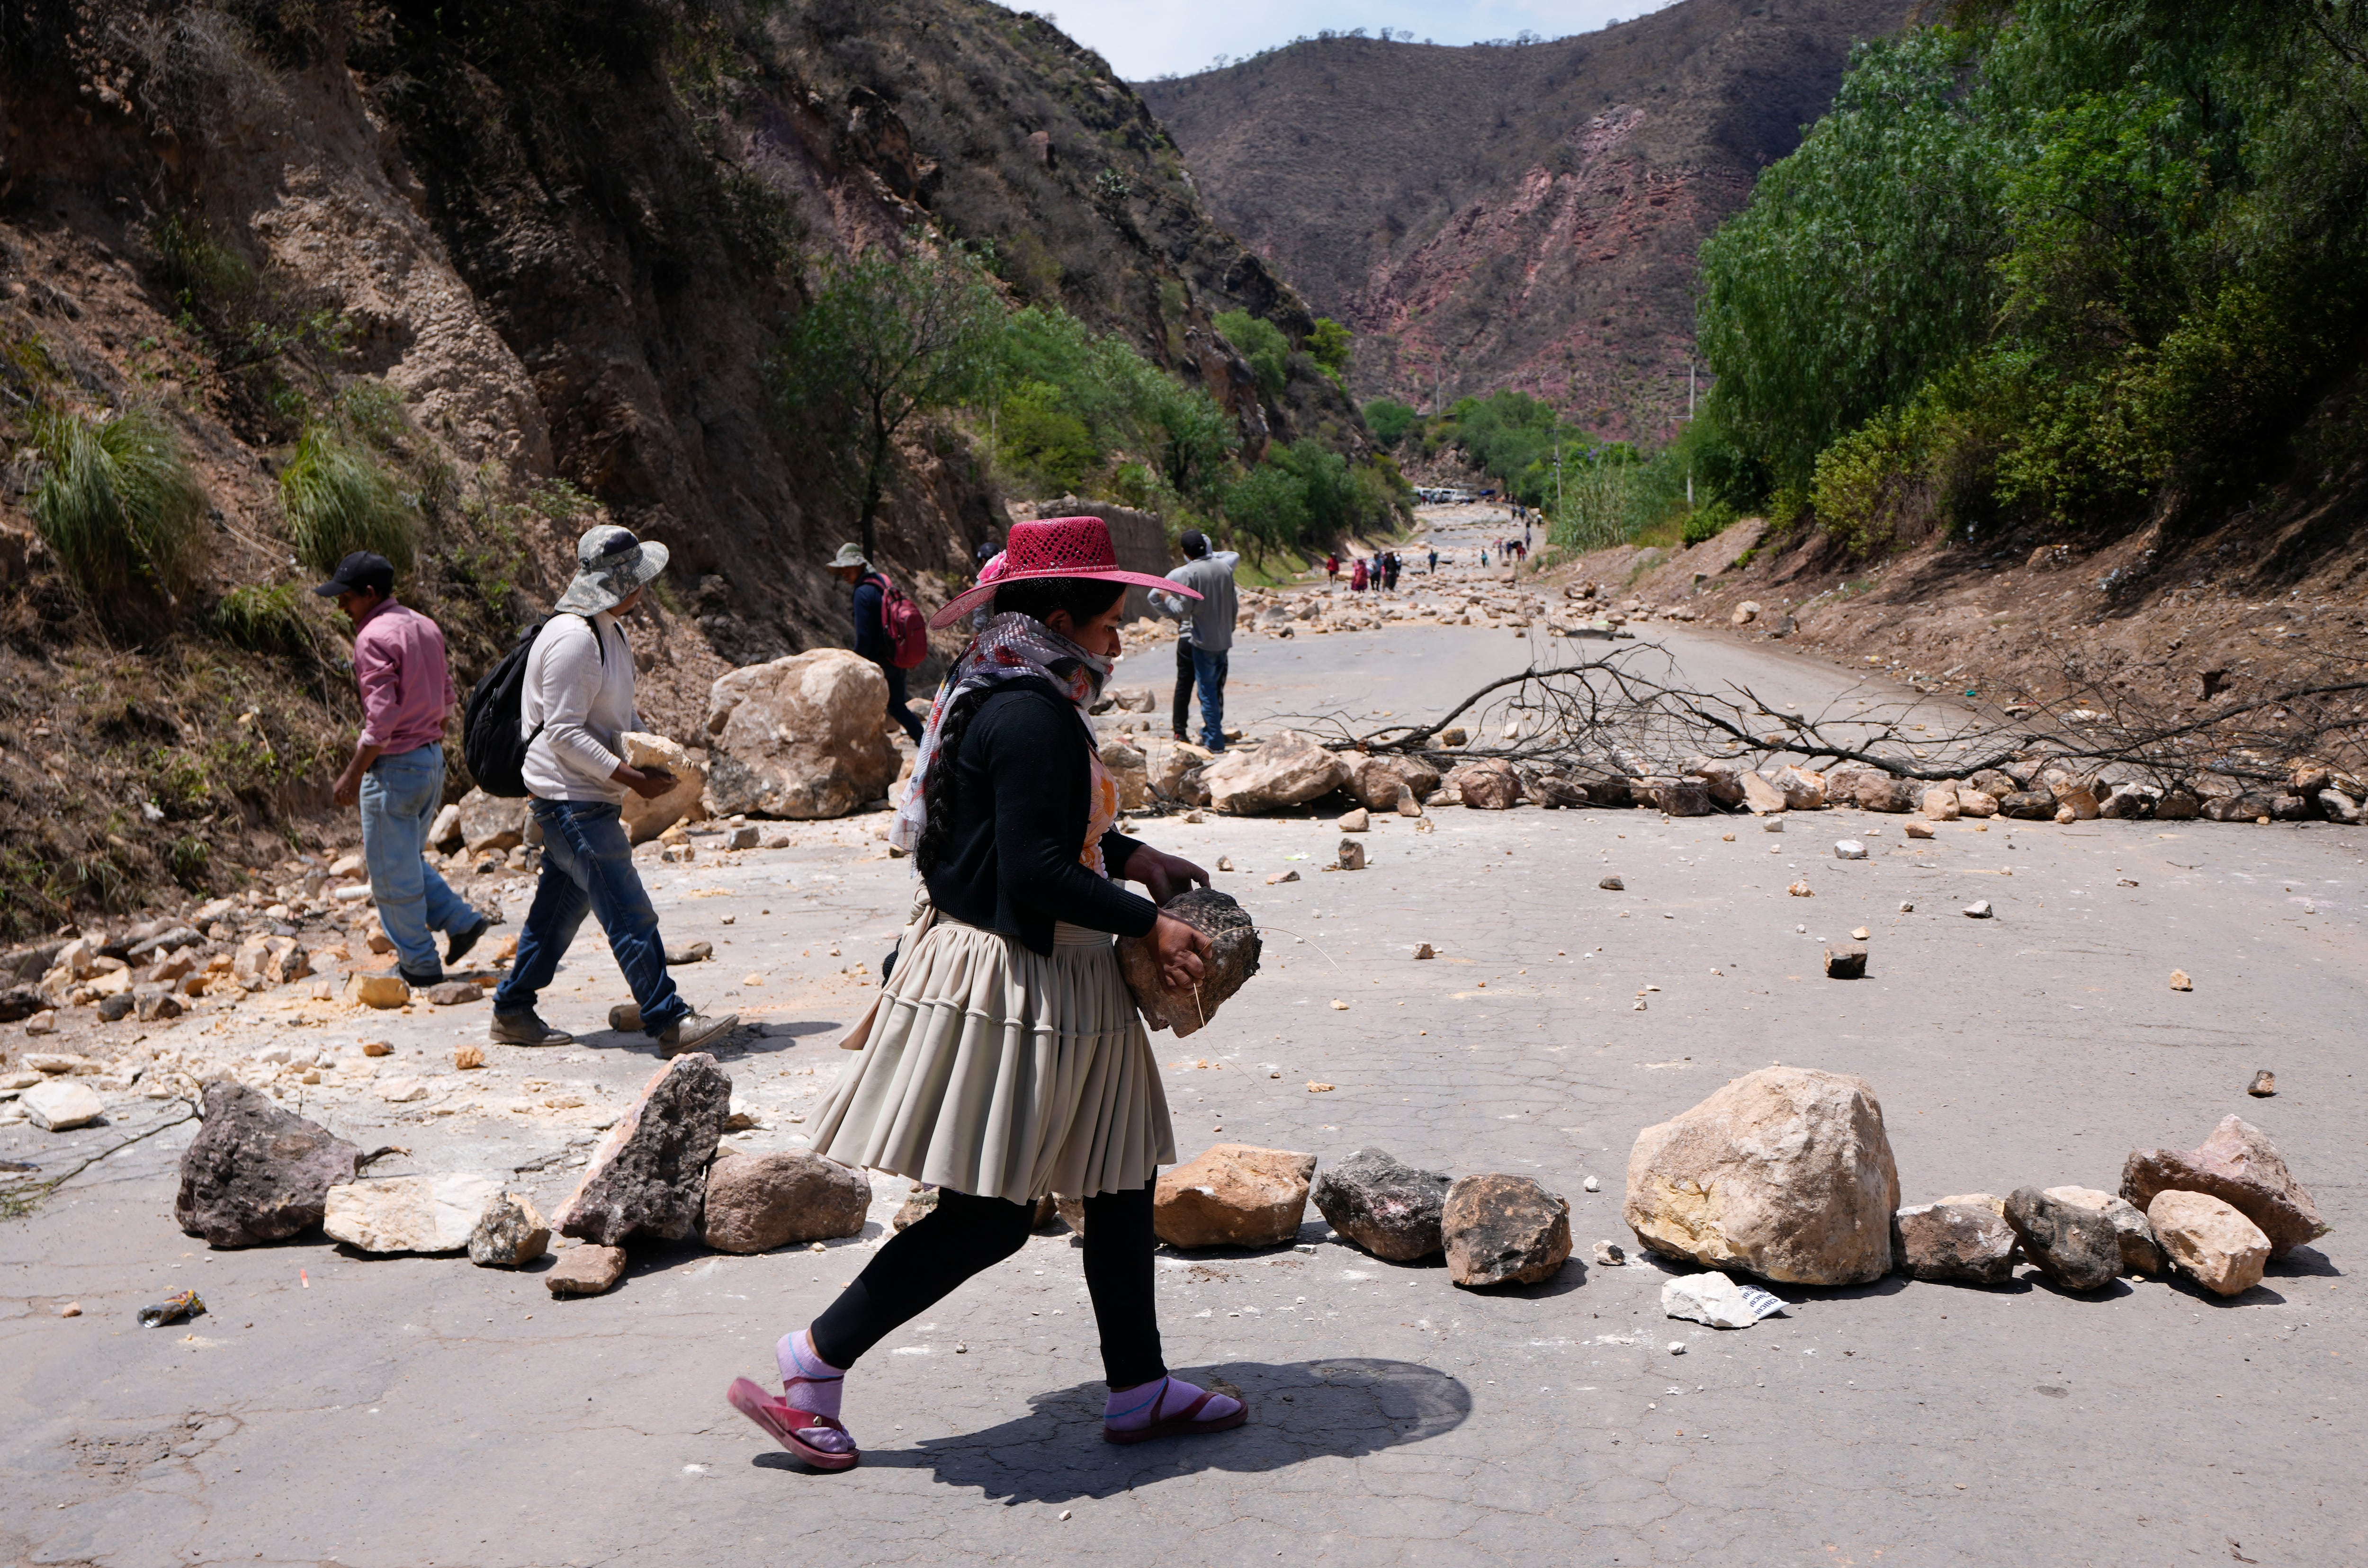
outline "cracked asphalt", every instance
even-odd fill
[[[2360,1471],[2362,1317],[2348,1262],[2362,1214],[2362,835],[2344,828],[2194,824],[1950,824],[1911,847],[1896,819],[1837,812],[1759,821],[1523,809],[1377,820],[1366,871],[1323,873],[1339,835],[1326,817],[1150,822],[1144,835],[1213,866],[1268,929],[1266,970],[1201,1034],[1156,1037],[1184,1151],[1242,1141],[1338,1156],[1374,1146],[1431,1169],[1527,1172],[1570,1199],[1577,1254],[1548,1285],[1479,1294],[1335,1242],[1312,1208],[1296,1249],[1161,1256],[1162,1316],[1172,1365],[1244,1391],[1253,1423],[1221,1437],[1114,1449],[1099,1440],[1099,1369],[1076,1249],[1048,1234],[887,1343],[848,1382],[861,1469],[810,1475],[723,1403],[733,1375],[769,1376],[771,1341],[810,1318],[875,1246],[905,1184],[881,1177],[864,1237],[747,1258],[653,1246],[609,1296],[554,1301],[538,1278],[442,1258],[366,1258],[318,1239],[212,1254],[171,1223],[172,1165],[190,1130],[176,1127],[98,1163],[0,1234],[0,1562],[135,1568],[258,1562],[393,1568],[629,1563],[1089,1562],[1422,1563],[2333,1563],[2368,1560]],[[2157,1278],[2078,1300],[2028,1278],[1991,1290],[1890,1279],[1853,1290],[1777,1288],[1790,1314],[1730,1333],[1663,1318],[1660,1267],[1588,1263],[1617,1220],[1634,1134],[1772,1060],[1862,1074],[1881,1098],[1907,1200],[2028,1184],[2112,1187],[2132,1147],[2195,1144],[2230,1110],[2267,1129],[2337,1229],[2233,1301]],[[861,820],[801,829],[791,847],[651,869],[668,937],[728,941],[685,985],[763,1024],[722,1057],[763,1124],[732,1147],[790,1148],[842,1060],[830,1038],[857,1010],[909,889]],[[307,1108],[359,1143],[406,1145],[377,1169],[510,1171],[547,1210],[571,1187],[598,1107],[625,1099],[655,1066],[645,1040],[595,1031],[562,1052],[495,1048],[489,1072],[452,1075],[441,1054],[483,1030],[482,1005],[371,1024],[439,1093],[415,1106],[349,1095]],[[1429,628],[1243,641],[1234,657],[1235,715],[1439,706],[1530,650],[1502,631]],[[1702,632],[1668,642],[1689,671],[1742,669],[1811,700],[1848,694],[1858,676]],[[0,1154],[57,1169],[176,1113],[135,1098],[81,1133],[0,1130]],[[545,1010],[589,1031],[622,984],[588,938]],[[141,1330],[136,1307],[188,1285],[211,1309],[191,1324]],[[1823,945],[1871,928],[1869,978],[1826,981]],[[358,1029],[241,1017],[240,1028],[331,1044]],[[2278,1073],[2275,1099],[2242,1092],[2261,1066]],[[1864,838],[1870,859],[1833,859],[1842,836]]]

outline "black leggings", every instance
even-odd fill
[[[1195,687],[1196,674],[1191,643],[1180,638],[1177,642],[1177,679],[1173,705],[1173,733],[1178,735],[1190,735],[1189,722],[1191,698]]]
[[[1031,1210],[1029,1205],[942,1189],[935,1209],[885,1244],[869,1265],[810,1327],[814,1346],[833,1367],[850,1368],[888,1334],[937,1303],[967,1279],[1019,1251],[1029,1233]],[[1154,1284],[1153,1187],[1148,1182],[1140,1190],[1100,1194],[1085,1199],[1084,1271],[1099,1330],[1107,1381],[1115,1389],[1155,1381],[1166,1372],[1157,1324]]]

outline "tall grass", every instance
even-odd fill
[[[176,595],[186,586],[199,541],[197,530],[208,503],[175,429],[154,409],[137,406],[103,421],[52,408],[35,415],[32,436],[47,469],[30,502],[38,530],[78,589],[102,609],[120,608],[126,595],[144,585]]]
[[[211,626],[216,634],[235,646],[259,653],[301,656],[313,652],[311,630],[302,607],[305,590],[296,584],[240,585],[224,595],[211,612]]]
[[[408,570],[415,557],[416,510],[372,452],[349,442],[330,426],[317,424],[307,426],[280,478],[280,500],[298,559],[317,572],[330,573],[349,551],[370,551],[385,557],[400,570]]]

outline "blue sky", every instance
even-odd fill
[[[1470,0],[1458,6],[1405,0],[1042,0],[1030,7],[1050,17],[1069,35],[1100,52],[1124,79],[1138,80],[1168,72],[1185,74],[1208,68],[1218,54],[1237,58],[1326,28],[1342,31],[1361,26],[1371,37],[1385,28],[1445,45],[1515,37],[1525,29],[1549,39],[1587,32],[1660,8],[1668,0]]]

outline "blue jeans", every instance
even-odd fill
[[[1203,723],[1202,746],[1213,752],[1223,752],[1226,745],[1223,724],[1224,687],[1227,676],[1229,653],[1225,652],[1210,653],[1196,646],[1191,649],[1191,660],[1196,677]]]
[[[891,662],[882,662],[878,665],[889,686],[888,713],[906,733],[917,747],[925,734],[925,725],[910,710],[907,679],[908,672]]]
[[[429,744],[406,753],[378,757],[366,771],[359,790],[366,866],[379,916],[403,969],[416,974],[440,973],[442,966],[431,933],[469,929],[482,919],[423,859],[427,836],[441,802],[446,767],[440,744]]]
[[[495,994],[493,1008],[499,1015],[532,1012],[540,991],[550,983],[587,913],[596,917],[641,1010],[643,1031],[655,1036],[691,1012],[667,973],[656,915],[632,861],[619,806],[606,802],[558,801],[535,799],[531,809],[544,834],[542,868],[510,973]]]

